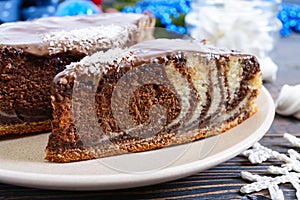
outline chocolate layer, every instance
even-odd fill
[[[47,57],[39,57],[25,53],[20,50],[8,49],[0,49],[0,68],[1,72],[0,77],[0,90],[1,92],[0,99],[1,117],[0,124],[14,124],[23,122],[40,121],[46,120],[51,118],[52,112],[50,98],[50,85],[54,76],[65,68],[66,65],[79,60],[86,55],[74,52],[63,53]]]

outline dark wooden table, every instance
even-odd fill
[[[43,190],[22,187],[0,183],[0,199],[93,199],[150,199],[175,199],[179,198],[190,199],[267,199],[269,196],[267,191],[246,195],[240,193],[239,188],[249,182],[242,180],[240,173],[243,170],[260,174],[264,174],[267,166],[271,164],[267,162],[260,165],[252,165],[247,159],[242,156],[238,156],[226,162],[205,171],[192,176],[161,184],[139,188],[110,191],[82,192],[59,191]],[[280,38],[279,43],[275,52],[274,57],[280,68],[277,80],[272,83],[264,83],[264,85],[269,91],[275,100],[283,84],[300,84],[300,35],[295,35],[287,38]],[[280,152],[286,152],[288,149],[287,143],[282,137],[283,133],[288,132],[296,136],[300,137],[300,121],[292,118],[276,116],[274,122],[269,130],[260,142],[264,145]],[[280,186],[283,189],[286,199],[295,199],[295,190],[288,184],[284,184]]]

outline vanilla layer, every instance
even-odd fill
[[[167,76],[170,81],[175,88],[176,92],[179,96],[180,97],[181,111],[178,117],[167,126],[170,127],[176,124],[182,120],[189,111],[191,105],[190,104],[190,100],[191,90],[190,85],[186,77],[185,77],[176,70],[174,64],[171,64],[164,66]]]

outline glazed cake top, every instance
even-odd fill
[[[0,47],[7,46],[16,48],[35,55],[44,55],[57,53],[75,49],[83,53],[87,53],[88,49],[92,47],[97,43],[102,43],[102,48],[109,48],[117,46],[128,41],[130,36],[130,33],[135,30],[141,21],[149,19],[149,16],[141,14],[125,13],[112,13],[108,14],[85,15],[62,17],[47,17],[31,21],[8,23],[0,25]]]
[[[196,40],[173,39],[157,39],[155,40],[151,40],[145,41],[134,45],[129,49],[137,56],[146,58],[149,57],[153,57],[157,56],[164,55],[167,53],[172,53],[178,51],[187,51],[211,54],[224,54],[237,53],[236,51],[232,51],[228,49],[222,48],[218,48],[203,44],[203,43]]]
[[[61,73],[72,73],[72,69],[77,69],[76,71],[83,74],[88,74],[92,75],[105,73],[111,69],[116,67],[118,69],[123,67],[129,64],[133,61],[145,61],[150,60],[155,63],[157,58],[162,59],[167,62],[168,60],[168,55],[172,54],[177,56],[181,56],[180,52],[189,52],[192,54],[200,54],[203,56],[212,57],[217,57],[220,55],[232,55],[237,54],[241,56],[246,57],[251,55],[241,53],[236,51],[208,46],[198,41],[193,40],[173,39],[156,39],[152,40],[144,41],[134,45],[129,48],[122,49],[120,48],[111,49],[105,52],[101,51],[97,52],[92,55],[84,57],[81,61],[66,66],[67,70]]]

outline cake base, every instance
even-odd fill
[[[246,120],[252,116],[257,112],[258,108],[256,104],[251,105],[252,110],[251,111],[228,123],[216,128],[215,130],[207,132],[196,132],[193,137],[181,138],[174,141],[174,134],[170,133],[165,135],[161,135],[148,141],[142,142],[134,141],[130,140],[117,146],[113,151],[107,151],[103,145],[95,146],[97,147],[85,148],[63,149],[53,151],[50,149],[46,150],[47,154],[45,159],[52,162],[63,163],[79,161],[94,159],[99,158],[112,156],[120,154],[133,153],[142,152],[161,148],[195,141],[217,135],[225,132],[235,127]]]
[[[0,128],[0,136],[3,135],[7,135],[7,133],[14,134],[18,134],[31,133],[32,130],[34,130],[34,133],[43,132],[48,131],[46,130],[51,130],[52,125],[51,124],[51,120],[44,120],[46,121],[34,122],[26,122],[21,124],[5,125],[1,125]]]

